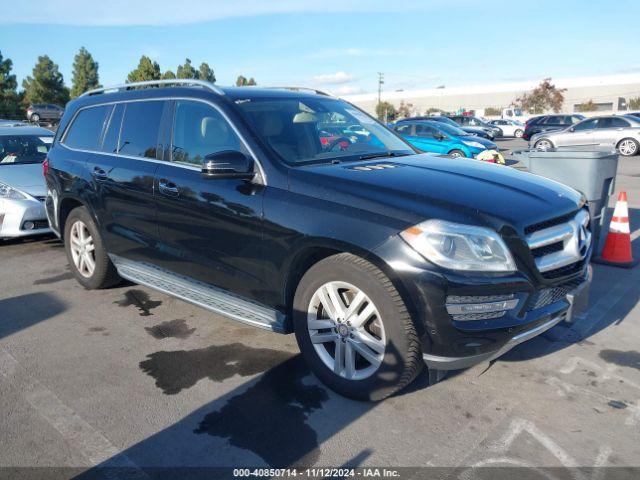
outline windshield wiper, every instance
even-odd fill
[[[410,154],[391,152],[393,151],[388,151],[384,152],[379,152],[361,155],[359,158],[361,160],[366,160],[376,158],[392,157],[409,155]]]

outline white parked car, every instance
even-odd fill
[[[489,123],[500,128],[503,132],[503,137],[510,137],[521,138],[524,132],[525,126],[521,122],[517,120],[507,119],[500,119],[496,120],[493,120]]]
[[[52,143],[54,133],[44,128],[27,126],[14,126],[12,127],[0,127],[0,239],[12,238],[49,233],[50,231],[44,206],[46,195],[46,187],[43,175],[42,164]]]

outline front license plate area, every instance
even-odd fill
[[[590,282],[587,281],[571,292],[567,294],[566,297],[570,305],[566,315],[565,321],[571,323],[584,315],[588,307],[589,301],[589,290]]]

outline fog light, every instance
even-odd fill
[[[447,312],[451,315],[454,320],[468,321],[498,318],[504,316],[506,312],[517,307],[519,300],[515,298],[513,294],[507,295],[477,296],[448,296],[446,300],[446,306]]]
[[[35,224],[33,222],[29,221],[28,221],[23,224],[23,229],[26,230],[32,230],[35,228]]]

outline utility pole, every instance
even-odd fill
[[[380,72],[378,72],[378,105],[382,104],[381,103],[381,100],[382,86],[384,83],[384,73]],[[385,125],[387,122],[387,112],[385,107],[385,111],[383,117]]]

